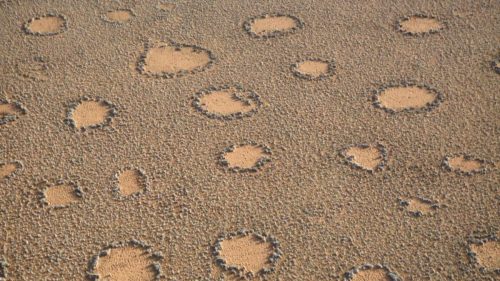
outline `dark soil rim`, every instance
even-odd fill
[[[50,36],[59,34],[64,32],[67,31],[68,27],[68,22],[67,17],[61,14],[47,13],[49,14],[47,14],[29,19],[23,26],[23,30],[26,34],[38,36]],[[30,25],[33,21],[41,19],[46,17],[57,17],[63,20],[63,25],[59,31],[53,32],[37,32],[31,31],[29,27]]]
[[[112,10],[108,10],[103,14],[101,15],[101,19],[105,22],[111,24],[121,26],[129,23],[132,19],[132,18],[136,17],[136,12],[135,14],[134,10],[127,8],[119,8],[117,9]],[[130,13],[131,17],[129,20],[123,22],[119,21],[115,21],[111,20],[107,17],[107,14],[111,12],[117,12],[120,11],[124,11]]]
[[[402,82],[397,82],[386,84],[382,86],[377,89],[372,91],[372,103],[375,108],[382,109],[388,113],[392,114],[407,113],[419,113],[430,112],[435,109],[443,102],[444,98],[443,94],[433,87],[429,85],[416,83],[412,81],[400,81]],[[435,94],[436,96],[434,100],[430,103],[427,103],[424,107],[418,108],[407,108],[400,110],[394,110],[386,107],[381,104],[379,100],[379,96],[386,90],[391,88],[395,88],[397,87],[417,87],[426,90]]]
[[[61,180],[57,180],[52,184],[51,185],[49,181],[44,181],[44,182],[40,184],[43,186],[43,190],[39,192],[39,200],[43,207],[53,209],[61,209],[68,208],[78,202],[76,202],[65,205],[56,205],[50,206],[45,195],[46,192],[51,188],[55,186],[62,185],[67,185],[72,187],[73,189],[73,193],[77,198],[78,196],[79,200],[83,199],[83,192],[78,183],[74,181]]]
[[[254,173],[259,171],[263,169],[264,165],[269,162],[271,162],[271,157],[272,153],[271,148],[265,145],[261,144],[251,141],[246,141],[248,142],[243,142],[239,144],[234,144],[227,147],[220,153],[218,159],[218,163],[225,169],[232,172],[239,173],[244,173],[249,172]],[[225,155],[230,152],[233,152],[235,148],[249,145],[261,148],[265,156],[260,158],[254,166],[250,168],[230,167],[228,162],[225,158]]]
[[[238,84],[234,85],[225,85],[218,87],[211,87],[201,90],[195,94],[194,99],[193,97],[192,105],[195,109],[195,110],[212,119],[215,119],[227,121],[238,119],[243,119],[243,118],[252,116],[257,113],[263,104],[260,98],[260,96],[253,91],[244,89],[243,87]],[[248,104],[248,100],[251,100],[255,103],[256,107],[252,110],[248,112],[239,112],[227,115],[222,115],[215,113],[210,112],[201,106],[201,99],[203,96],[211,94],[213,92],[227,90],[230,89],[235,89],[239,92],[243,92],[249,96],[244,98],[238,97],[237,93],[233,93],[233,98]]]
[[[450,172],[455,172],[455,173],[460,175],[471,176],[475,174],[483,174],[488,173],[489,169],[488,165],[492,163],[490,162],[476,157],[468,154],[449,154],[451,155],[446,155],[443,159],[442,165],[444,169]],[[481,168],[468,172],[460,170],[461,169],[455,169],[451,166],[449,162],[451,158],[455,158],[457,157],[463,157],[465,160],[470,161],[476,161],[480,163],[481,167]]]
[[[268,260],[270,266],[261,269],[255,274],[261,276],[269,274],[275,271],[276,266],[279,260],[283,255],[280,249],[280,243],[274,236],[263,233],[262,234],[253,230],[242,229],[237,231],[223,234],[219,235],[212,249],[212,255],[214,259],[215,264],[220,267],[224,271],[229,272],[241,278],[251,279],[257,277],[251,272],[245,272],[244,268],[233,265],[228,265],[221,255],[222,245],[223,241],[232,239],[238,237],[248,236],[251,235],[260,241],[269,243],[273,246],[273,251]]]
[[[110,102],[99,97],[92,97],[84,96],[77,101],[69,103],[68,110],[66,116],[65,123],[77,131],[85,132],[89,129],[100,129],[105,127],[110,126],[113,119],[117,114],[116,106]],[[79,128],[77,127],[75,122],[72,117],[75,110],[80,104],[87,101],[92,101],[97,102],[105,106],[109,109],[108,111],[108,115],[102,123]]]
[[[352,167],[352,168],[367,171],[373,173],[381,171],[386,167],[388,159],[388,153],[386,148],[383,144],[379,143],[370,144],[366,143],[362,143],[356,144],[346,146],[339,151],[339,155],[343,157],[344,163]],[[382,159],[380,163],[373,169],[367,169],[359,165],[352,161],[354,157],[351,157],[346,154],[348,149],[353,147],[366,148],[370,147],[374,147],[382,154]]]
[[[243,27],[247,34],[254,38],[268,39],[271,38],[281,37],[285,35],[296,33],[300,29],[304,28],[305,24],[297,17],[292,15],[280,13],[268,13],[264,14],[250,18],[244,22]],[[275,31],[261,35],[255,33],[251,30],[254,22],[258,19],[264,19],[270,17],[288,17],[294,20],[295,24],[293,28],[287,30],[281,31]]]
[[[0,118],[0,125],[4,125],[14,121],[18,119],[19,118],[18,115],[25,115],[27,112],[26,108],[20,103],[16,101],[13,101],[11,102],[5,99],[0,99],[0,104],[10,104],[14,105],[19,112],[18,114],[14,114],[12,115],[8,114],[1,117]]]
[[[153,260],[151,264],[155,272],[155,280],[160,280],[164,277],[161,270],[161,266],[160,261],[164,259],[162,252],[153,252],[152,247],[143,242],[138,240],[133,239],[126,242],[114,242],[110,244],[105,247],[96,255],[92,257],[88,264],[88,269],[86,273],[87,279],[94,281],[99,280],[103,280],[96,271],[98,263],[100,257],[103,257],[109,255],[111,250],[114,249],[130,246],[131,247],[140,248],[151,255],[151,259]]]
[[[312,59],[307,59],[295,62],[295,63],[291,65],[291,68],[293,75],[299,78],[312,81],[318,80],[322,80],[332,76],[335,75],[336,69],[336,65],[334,61],[322,60],[324,59],[310,58]],[[327,64],[328,66],[327,72],[318,76],[314,76],[306,74],[303,73],[298,70],[299,65],[304,62],[306,62],[307,61],[322,62]]]
[[[139,73],[149,77],[160,78],[177,78],[191,74],[195,74],[210,69],[217,60],[215,55],[209,50],[199,46],[186,44],[177,43],[171,40],[165,40],[167,41],[155,42],[146,42],[144,52],[140,56],[138,60],[136,69]],[[190,71],[179,71],[174,73],[166,72],[150,72],[145,69],[146,63],[146,58],[149,51],[153,48],[161,45],[165,45],[177,48],[177,49],[186,48],[192,48],[194,52],[206,52],[209,58],[209,62],[202,66],[196,68]]]
[[[343,281],[350,281],[354,279],[355,275],[361,271],[367,270],[380,269],[386,271],[387,275],[390,279],[392,281],[402,281],[402,280],[398,275],[397,273],[393,272],[386,266],[382,264],[367,264],[369,263],[354,267],[349,270],[349,271],[344,274],[344,278]]]
[[[144,170],[133,166],[127,166],[122,168],[115,173],[112,178],[113,186],[112,192],[116,200],[133,200],[138,198],[150,191],[150,184],[148,176]],[[119,183],[119,178],[121,174],[128,170],[132,170],[138,172],[140,176],[140,183],[144,188],[140,191],[133,193],[129,195],[124,195],[120,192]]]
[[[447,28],[447,26],[446,22],[441,20],[436,17],[429,15],[428,15],[421,13],[416,13],[416,14],[405,16],[401,18],[396,22],[395,26],[396,30],[403,34],[404,35],[409,36],[420,37],[424,36],[438,33]],[[433,30],[431,30],[427,32],[410,32],[403,30],[401,23],[404,21],[411,19],[413,17],[424,18],[429,19],[433,19],[437,21],[441,24],[441,28]]]

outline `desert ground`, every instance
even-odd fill
[[[499,280],[500,276],[500,101],[500,2],[496,0],[370,0],[348,1],[318,0],[103,1],[52,0],[46,1],[0,0],[0,280],[215,281],[226,280],[441,281]]]

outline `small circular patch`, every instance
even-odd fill
[[[114,243],[106,247],[97,255],[93,257],[89,264],[88,277],[92,280],[121,281],[152,281],[159,280],[161,273],[160,261],[164,257],[159,253],[153,253],[150,247],[139,241],[134,240],[126,243]]]
[[[441,93],[429,86],[425,85],[419,85],[409,82],[404,82],[400,84],[392,84],[384,86],[379,89],[374,91],[372,99],[375,107],[383,109],[387,112],[391,113],[408,112],[423,112],[430,111],[437,107],[442,102],[443,98]]]
[[[245,90],[239,86],[223,86],[218,88],[214,87],[202,90],[195,95],[192,105],[198,111],[210,118],[225,120],[229,120],[238,119],[251,116],[258,111],[262,104],[259,96],[254,92]]]
[[[340,151],[340,155],[343,156],[346,162],[353,167],[365,170],[371,172],[382,170],[385,166],[387,161],[387,154],[386,150],[384,146],[380,144],[359,144],[355,145],[349,146]]]
[[[434,18],[435,17],[418,14],[416,15],[409,16],[400,20],[397,25],[398,30],[404,34],[409,35],[420,35],[427,34],[436,33],[445,28],[445,24]]]
[[[133,11],[129,9],[119,9],[115,10],[112,10],[107,12],[102,17],[104,21],[112,23],[122,24],[127,22],[131,20],[135,15]]]
[[[114,176],[116,184],[115,191],[118,194],[122,196],[136,196],[140,194],[145,192],[148,188],[148,180],[145,172],[139,169],[135,168],[127,168],[121,171],[120,171]]]
[[[390,271],[386,266],[378,264],[373,265],[371,264],[366,264],[361,266],[353,268],[349,271],[344,274],[344,281],[401,281],[400,277],[395,273]]]
[[[15,121],[20,115],[24,115],[26,114],[26,110],[20,103],[16,102],[10,102],[6,100],[2,99],[0,99],[0,125],[2,125]]]
[[[66,122],[76,129],[85,130],[89,128],[101,128],[110,124],[113,118],[116,114],[116,110],[113,104],[107,101],[103,100],[99,98],[95,98],[83,97],[80,101],[74,103],[69,106]]]
[[[400,205],[404,207],[410,214],[416,217],[420,217],[426,215],[431,215],[435,213],[435,212],[439,207],[438,205],[431,200],[421,197],[414,197],[407,200],[400,200]]]
[[[310,80],[320,80],[334,75],[335,70],[335,66],[333,62],[326,61],[318,59],[310,59],[306,60],[297,62],[292,65],[292,71],[295,76],[303,79]]]
[[[209,50],[193,45],[180,44],[173,42],[160,42],[155,44],[147,44],[144,53],[140,57],[137,69],[141,73],[148,76],[168,78],[180,77],[188,74],[192,74],[203,71],[211,67],[215,60],[215,56]]]
[[[25,33],[32,35],[44,36],[55,35],[66,31],[67,27],[67,21],[65,16],[52,14],[48,14],[43,16],[32,18],[23,25]]]
[[[228,274],[238,278],[244,278],[248,280],[273,272],[278,261],[282,255],[279,242],[274,237],[259,234],[255,232],[247,230],[242,230],[223,235],[218,238],[213,248],[213,254],[216,265]]]
[[[255,17],[248,20],[244,23],[244,28],[250,36],[257,38],[268,38],[279,37],[284,35],[293,33],[304,27],[304,23],[298,18],[294,16],[282,14],[266,14],[259,16]]]
[[[481,173],[486,172],[487,168],[487,161],[480,159],[478,159],[472,156],[463,154],[447,156],[443,159],[443,164],[446,169],[450,171],[453,171],[459,174],[470,175],[477,173]]]
[[[254,143],[245,143],[238,145],[233,145],[226,148],[221,154],[219,158],[219,162],[222,166],[227,168],[231,171],[236,172],[256,172],[261,169],[266,163],[271,161],[271,149],[266,146]]]
[[[67,183],[62,181],[58,181],[55,185],[47,186],[42,195],[42,202],[48,206],[58,208],[66,207],[82,199],[83,194],[79,187],[73,183]]]
[[[491,235],[484,237],[476,237],[469,239],[468,244],[468,255],[473,263],[474,263],[479,267],[481,271],[486,272],[495,272],[500,275],[500,242],[495,235]]]
[[[23,166],[21,162],[19,161],[12,161],[14,162],[0,163],[0,180],[7,179],[12,177],[21,170],[23,169]]]

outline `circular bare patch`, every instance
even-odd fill
[[[334,63],[318,59],[307,59],[309,60],[299,61],[292,65],[292,71],[294,75],[300,78],[311,80],[319,80],[333,75],[335,71],[335,67]]]
[[[414,197],[407,200],[400,200],[400,204],[411,214],[414,216],[419,217],[425,215],[431,215],[435,213],[435,211],[440,207],[432,201],[428,199],[420,197]]]
[[[495,71],[496,73],[500,74],[500,58],[498,58],[492,62],[492,67]]]
[[[266,163],[271,161],[271,150],[268,146],[261,145],[254,143],[246,143],[238,145],[233,145],[225,149],[221,154],[219,158],[219,163],[223,166],[234,172],[256,172],[263,167]]]
[[[436,33],[441,30],[446,26],[441,22],[435,18],[430,16],[422,15],[418,14],[412,16],[406,17],[400,20],[397,25],[398,30],[404,34],[411,35],[421,35],[425,34]]]
[[[67,21],[64,15],[47,14],[43,16],[33,18],[27,21],[24,25],[24,29],[25,33],[33,35],[43,36],[54,35],[64,32],[67,28]]]
[[[115,243],[105,248],[97,255],[92,259],[89,265],[88,277],[92,280],[121,281],[150,281],[159,280],[161,273],[160,263],[158,261],[164,257],[159,253],[152,253],[151,248],[139,241],[132,241],[127,243]]]
[[[115,107],[110,103],[108,101],[102,100],[99,98],[92,98],[84,97],[79,101],[70,105],[66,121],[68,123],[73,127],[82,130],[89,128],[98,128],[103,127],[110,124],[113,118],[116,114]]]
[[[486,171],[487,165],[487,161],[475,158],[473,156],[461,154],[462,155],[458,155],[446,156],[443,161],[443,164],[446,169],[450,171],[453,171],[460,174],[471,175],[477,173],[481,173]]]
[[[279,248],[279,242],[273,237],[258,234],[252,231],[244,230],[220,236],[217,240],[213,248],[213,254],[215,259],[215,263],[225,272],[236,277],[250,279],[254,277],[259,276],[273,272],[276,264],[280,258],[282,254]]]
[[[82,192],[76,184],[72,183],[66,183],[59,181],[56,185],[48,186],[43,192],[42,202],[51,207],[66,207],[82,199]]]
[[[489,272],[495,272],[500,274],[500,242],[496,236],[492,235],[486,237],[469,239],[468,244],[469,245],[468,254],[472,261],[479,266],[482,271]]]
[[[9,178],[15,175],[18,171],[22,170],[23,167],[21,162],[17,161],[13,161],[13,162],[4,163],[0,163],[0,180]]]
[[[252,91],[247,91],[239,86],[225,86],[217,88],[214,87],[202,90],[195,95],[192,105],[198,111],[211,118],[226,120],[232,120],[250,116],[256,113],[262,104],[258,95]]]
[[[179,77],[188,74],[192,74],[206,70],[213,64],[215,57],[209,50],[193,45],[180,44],[173,42],[168,43],[160,42],[159,43],[147,45],[145,49],[145,53],[139,58],[138,69],[140,73],[150,76],[169,78]]]
[[[135,15],[133,11],[129,9],[116,9],[118,10],[113,10],[109,11],[102,17],[106,22],[122,24],[127,22],[131,20]]]
[[[248,20],[244,23],[244,28],[250,36],[257,38],[269,38],[282,36],[291,33],[293,33],[300,29],[304,27],[304,23],[301,20],[294,16],[282,14],[266,14],[259,16],[255,17]]]
[[[138,195],[146,191],[148,187],[148,183],[146,174],[142,170],[134,168],[127,168],[122,171],[118,172],[115,176],[116,186],[115,191],[121,195],[124,196]]]
[[[380,144],[370,145],[372,144],[359,144],[357,145],[350,146],[341,150],[340,153],[345,159],[347,163],[356,168],[358,168],[372,172],[378,171],[383,169],[386,164],[387,160],[387,154],[386,150],[384,146]]]
[[[0,125],[2,125],[6,124],[15,120],[21,115],[22,115],[26,114],[26,110],[20,103],[16,102],[10,102],[6,100],[2,99],[0,99]]]
[[[400,277],[395,273],[390,271],[386,266],[378,264],[374,265],[370,264],[366,264],[361,266],[353,268],[349,271],[344,274],[344,281],[401,281]]]
[[[429,86],[403,82],[401,85],[387,85],[375,91],[373,95],[373,103],[375,107],[383,109],[389,113],[408,112],[421,112],[430,111],[438,106],[442,101],[443,97],[439,92]]]

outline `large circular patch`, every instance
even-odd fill
[[[223,166],[234,172],[256,172],[263,167],[266,163],[271,161],[271,149],[266,146],[254,143],[245,143],[238,145],[233,145],[225,149],[221,154],[219,158],[219,163]]]
[[[282,254],[279,248],[279,242],[273,237],[258,234],[252,231],[244,230],[220,236],[217,240],[213,248],[213,254],[215,259],[215,263],[225,272],[236,277],[249,279],[273,272],[275,266]]]
[[[224,86],[218,88],[214,87],[202,90],[196,94],[192,104],[196,110],[211,118],[226,120],[232,120],[250,116],[256,113],[262,104],[259,96],[252,91],[248,91],[239,86]]]
[[[55,185],[47,186],[42,195],[42,202],[48,206],[58,208],[66,207],[72,204],[77,202],[82,199],[82,192],[80,188],[76,184],[72,183],[67,183],[62,181],[58,181]]]
[[[3,125],[14,121],[21,115],[22,115],[26,114],[26,110],[20,103],[16,102],[10,102],[6,100],[2,99],[0,99],[0,125]]]
[[[387,85],[375,91],[373,95],[373,103],[375,107],[383,109],[389,113],[408,112],[421,112],[430,111],[438,106],[443,101],[443,96],[437,90],[425,85],[420,85],[404,82],[400,84]]]
[[[211,51],[194,45],[179,44],[174,42],[159,42],[159,43],[147,45],[145,52],[139,59],[138,68],[139,72],[149,76],[169,78],[179,77],[184,75],[197,73],[205,70],[211,67],[214,62],[215,58]]]
[[[76,129],[85,130],[89,128],[100,128],[110,124],[113,118],[116,114],[116,110],[113,104],[107,101],[103,100],[99,98],[95,98],[83,97],[80,101],[74,103],[69,106],[66,122]]]
[[[340,155],[343,156],[347,163],[354,167],[372,172],[381,170],[385,167],[387,160],[387,154],[386,150],[384,146],[380,144],[358,144],[356,145],[348,146],[340,151]]]
[[[158,280],[161,275],[161,270],[159,261],[163,258],[161,254],[157,253],[153,253],[150,247],[141,242],[135,240],[127,243],[114,243],[104,249],[92,259],[89,265],[88,277],[92,280],[121,281],[153,281]]]
[[[67,21],[64,15],[47,14],[43,16],[33,18],[27,21],[24,25],[24,31],[28,34],[41,36],[45,36],[54,35],[64,32],[67,28]]]
[[[437,33],[445,27],[444,23],[441,22],[434,17],[418,14],[407,17],[400,20],[397,25],[398,30],[404,34],[411,35],[420,35],[433,33]]]
[[[500,242],[495,235],[485,237],[481,237],[469,239],[468,244],[469,245],[468,254],[471,259],[482,271],[487,272],[495,272],[500,275]]]
[[[299,61],[292,65],[292,71],[295,76],[301,78],[308,80],[318,80],[326,78],[333,75],[335,71],[335,66],[333,62],[326,61],[318,59],[307,59],[309,60]]]
[[[395,273],[390,271],[386,266],[378,264],[374,265],[370,264],[366,264],[361,266],[353,268],[349,271],[344,274],[344,281],[401,281],[400,277]]]
[[[294,16],[282,14],[266,14],[259,16],[255,17],[248,20],[244,23],[244,28],[247,32],[247,33],[253,37],[260,38],[268,38],[277,37],[296,32],[298,30],[304,27],[304,24],[301,20]]]

